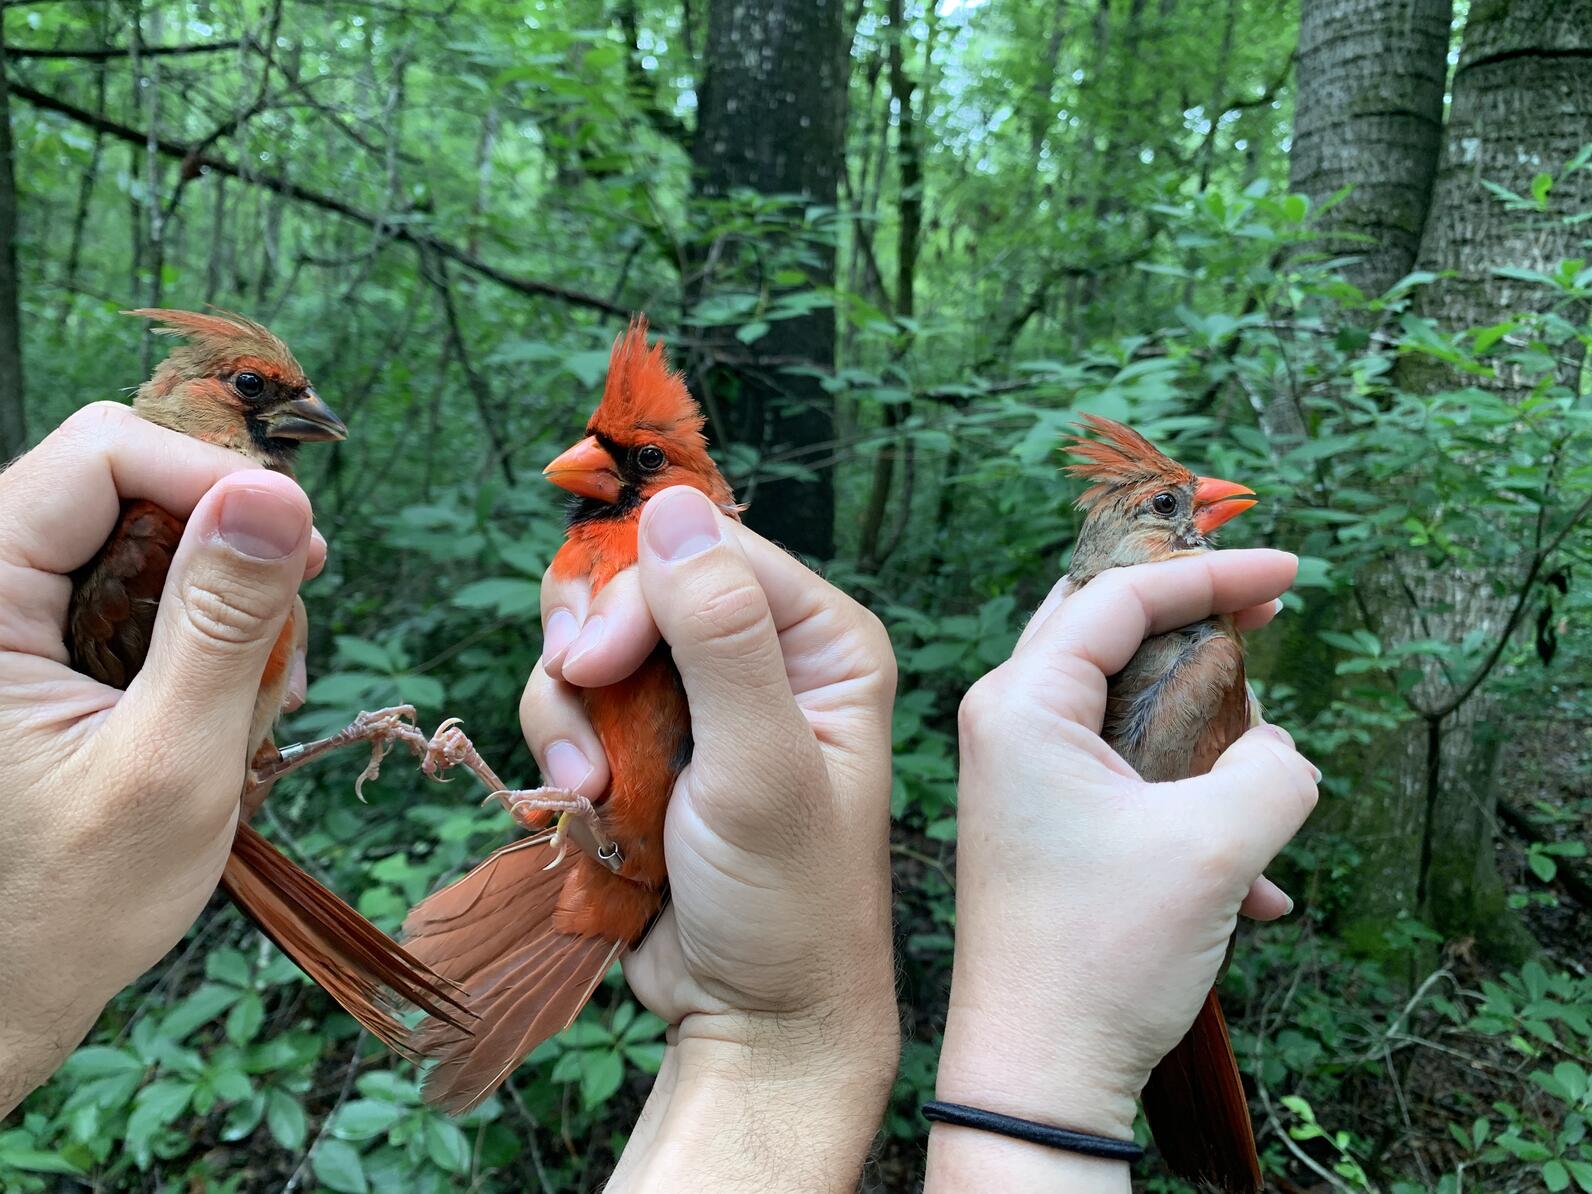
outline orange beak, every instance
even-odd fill
[[[554,484],[576,495],[609,503],[616,502],[620,496],[621,484],[613,458],[594,436],[588,436],[553,460],[544,470],[544,476]]]
[[[1203,535],[1208,535],[1257,502],[1253,489],[1229,481],[1201,476],[1197,481],[1194,497],[1193,521],[1197,530]]]

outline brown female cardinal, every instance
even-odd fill
[[[504,795],[519,823],[533,830],[557,813],[558,829],[504,847],[466,876],[420,903],[404,922],[405,944],[415,956],[466,990],[468,1007],[480,1018],[473,1038],[446,1045],[431,1026],[420,1031],[417,1051],[442,1058],[425,1085],[427,1100],[455,1114],[474,1106],[492,1092],[532,1048],[571,1023],[617,956],[638,943],[661,908],[665,893],[664,818],[675,780],[693,755],[689,711],[667,644],[661,644],[636,672],[617,685],[582,691],[585,708],[611,767],[612,781],[595,803],[551,789]],[[640,512],[648,497],[669,486],[692,485],[734,516],[734,497],[706,451],[703,416],[679,375],[669,368],[661,344],[648,347],[646,322],[639,318],[615,341],[603,395],[582,440],[546,467],[547,478],[572,494],[566,540],[550,566],[555,577],[585,577],[594,594],[637,558]]]
[[[161,333],[186,338],[137,392],[132,409],[149,421],[242,454],[260,466],[289,475],[299,443],[344,439],[346,427],[316,393],[286,345],[263,327],[237,315],[149,309],[130,312],[159,322]],[[221,882],[230,897],[299,967],[386,1045],[407,1054],[408,1034],[396,1018],[394,994],[437,1017],[454,1033],[466,1031],[469,1019],[443,982],[368,921],[277,851],[245,822],[264,793],[266,771],[255,770],[243,795],[243,816]],[[152,502],[125,502],[117,526],[100,552],[74,576],[66,639],[73,668],[107,685],[124,689],[145,663],[162,589],[185,524]],[[303,649],[308,626],[302,601],[297,599],[261,677],[249,738],[250,763],[271,759],[270,776],[286,772],[269,740],[289,688],[294,657]]]
[[[1102,737],[1145,781],[1172,781],[1209,772],[1221,753],[1248,729],[1254,714],[1246,685],[1241,638],[1230,616],[1221,616],[1146,640],[1124,669],[1110,680]],[[1069,451],[1081,461],[1066,470],[1093,483],[1077,502],[1086,515],[1067,576],[1079,588],[1105,570],[1212,550],[1212,533],[1256,501],[1252,490],[1231,482],[1194,475],[1126,426],[1088,414],[1083,419],[1098,439],[1076,439]],[[1141,1100],[1159,1151],[1177,1176],[1233,1194],[1259,1192],[1262,1181],[1244,1089],[1220,1007],[1213,989],[1188,1034],[1152,1071]]]

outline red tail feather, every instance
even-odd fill
[[[463,1114],[491,1094],[531,1050],[572,1023],[625,944],[623,940],[573,934],[556,929],[554,913],[572,866],[582,865],[582,855],[548,870],[551,853],[543,837],[526,839],[497,851],[469,874],[431,896],[411,911],[404,925],[405,945],[415,956],[464,989],[469,1007],[480,1017],[473,1037],[449,1037],[443,1025],[425,1025],[411,1040],[411,1050],[439,1060],[424,1085],[426,1101],[452,1114]]]
[[[1188,1034],[1155,1068],[1142,1094],[1143,1108],[1156,1144],[1169,1169],[1184,1180],[1229,1194],[1260,1194],[1263,1184],[1245,1093],[1220,1005],[1213,989]]]
[[[240,909],[317,984],[385,1045],[414,1060],[409,1031],[396,1017],[405,1001],[427,1013],[434,1040],[468,1040],[474,1018],[455,989],[273,847],[265,838],[245,823],[240,826],[220,884]]]

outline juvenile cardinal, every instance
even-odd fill
[[[689,710],[668,646],[661,643],[637,671],[617,685],[582,691],[585,708],[611,767],[611,783],[595,802],[552,789],[507,794],[510,810],[522,826],[536,831],[557,815],[558,829],[501,848],[471,873],[420,903],[404,922],[405,945],[415,956],[466,990],[468,1007],[479,1019],[473,1038],[448,1046],[435,1028],[421,1029],[416,1051],[442,1058],[424,1087],[427,1100],[454,1114],[468,1110],[496,1089],[531,1049],[571,1024],[615,958],[641,940],[665,900],[664,818],[675,780],[693,755]],[[572,493],[566,540],[551,563],[553,576],[586,579],[594,594],[637,559],[641,508],[649,497],[669,486],[690,485],[707,494],[725,513],[736,514],[732,493],[707,453],[702,413],[658,345],[648,346],[646,322],[638,318],[615,342],[602,398],[581,441],[546,466],[547,479]]]
[[[1254,716],[1246,685],[1241,638],[1230,616],[1219,616],[1146,640],[1124,669],[1110,680],[1102,737],[1145,781],[1177,781],[1209,772],[1221,753],[1248,729]],[[1067,576],[1077,589],[1103,571],[1212,550],[1212,533],[1256,501],[1252,490],[1232,482],[1194,475],[1126,426],[1088,414],[1083,419],[1098,438],[1075,440],[1069,451],[1080,460],[1066,470],[1093,483],[1077,502],[1086,515]],[[1262,1182],[1244,1088],[1214,989],[1186,1037],[1153,1070],[1142,1096],[1146,1117],[1162,1157],[1177,1176],[1233,1194],[1259,1192]]]
[[[394,994],[441,1019],[450,1033],[466,1032],[469,1019],[443,982],[353,909],[282,855],[246,823],[271,779],[293,768],[278,757],[269,736],[289,691],[293,661],[306,642],[307,624],[303,602],[297,599],[262,673],[249,736],[250,780],[243,794],[243,816],[221,882],[230,897],[300,968],[387,1046],[408,1054],[408,1031],[396,1020]],[[242,454],[260,466],[288,475],[301,442],[342,440],[347,429],[315,391],[286,345],[263,327],[237,315],[148,309],[130,312],[157,321],[162,334],[185,338],[136,394],[132,409],[146,420]],[[75,670],[108,685],[125,689],[144,664],[165,582],[184,523],[147,500],[124,503],[117,526],[99,554],[74,576],[65,641]],[[336,745],[363,736],[350,731]]]

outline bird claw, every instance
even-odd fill
[[[555,813],[559,816],[548,843],[554,849],[554,856],[544,869],[552,869],[563,861],[571,841],[611,871],[620,872],[624,861],[619,846],[602,827],[600,814],[590,800],[577,792],[556,788],[544,787],[532,790],[494,792],[487,800],[498,799],[517,824],[528,831],[539,832],[544,828],[547,814]]]
[[[379,777],[382,761],[394,742],[404,736],[406,731],[417,733],[417,712],[413,706],[400,705],[373,712],[362,711],[345,732],[351,741],[370,741],[371,751],[369,761],[356,779],[354,787],[357,798],[364,803],[363,786]]]
[[[445,772],[465,762],[474,751],[473,745],[461,729],[462,719],[454,717],[448,719],[439,725],[426,746],[421,765],[424,774],[439,782],[449,782]]]

